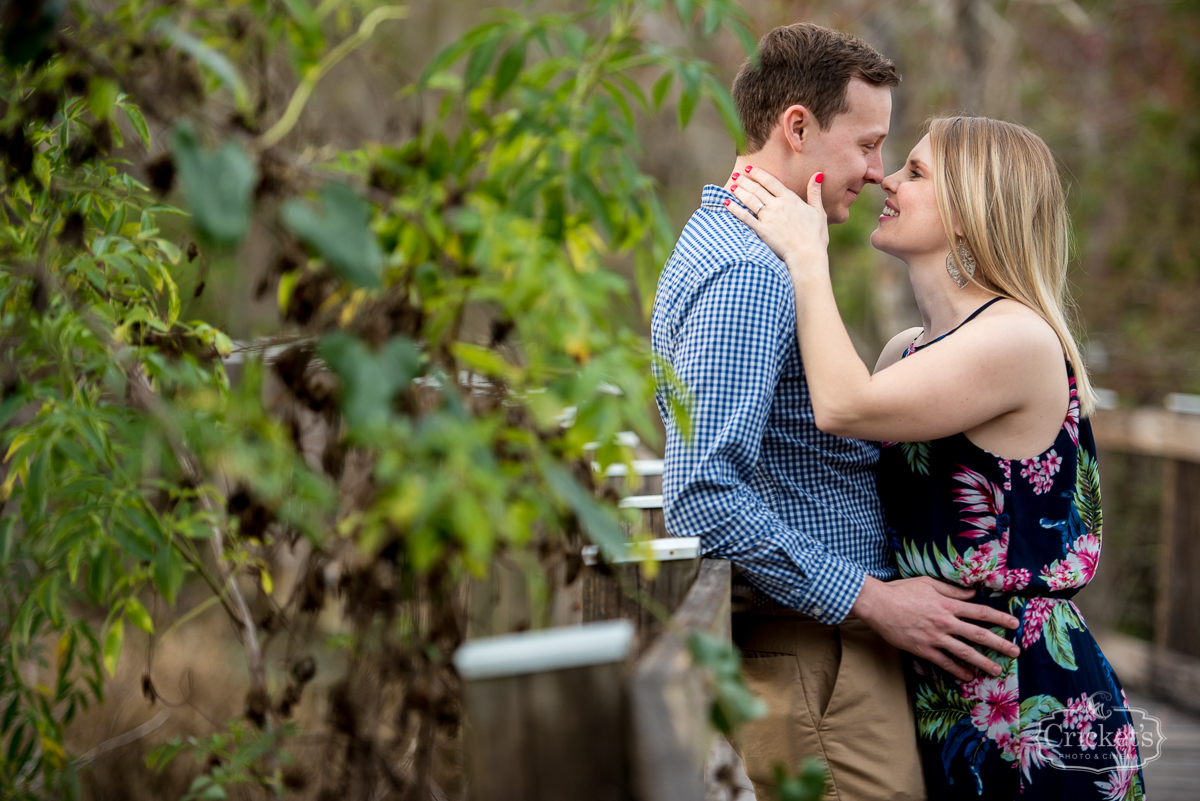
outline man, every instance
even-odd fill
[[[704,186],[701,207],[688,222],[658,284],[652,323],[653,348],[692,395],[690,440],[672,422],[672,382],[660,371],[658,403],[668,432],[663,488],[666,526],[674,536],[701,536],[705,556],[731,559],[755,594],[752,610],[734,615],[733,628],[748,685],[770,706],[767,718],[744,726],[735,743],[760,799],[768,798],[775,763],[791,771],[807,756],[820,757],[829,768],[833,797],[854,801],[925,798],[913,722],[897,648],[926,655],[939,648],[963,662],[954,667],[964,678],[997,667],[963,640],[1011,652],[1011,645],[966,618],[1015,627],[1015,618],[964,602],[973,593],[925,578],[897,581],[874,483],[878,444],[834,437],[816,429],[796,340],[793,288],[785,265],[724,207],[736,200],[728,190],[747,169],[764,168],[802,196],[815,172],[823,172],[823,201],[830,223],[844,222],[863,185],[882,181],[881,147],[890,127],[891,89],[900,82],[892,63],[856,37],[807,23],[771,30],[759,44],[758,59],[744,64],[732,88],[750,151],[739,155],[726,187]]]

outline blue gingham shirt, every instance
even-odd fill
[[[666,528],[674,536],[700,536],[705,556],[729,559],[741,567],[751,583],[779,603],[832,625],[845,619],[868,574],[884,581],[896,577],[875,485],[878,444],[828,435],[816,427],[796,337],[794,295],[787,268],[755,233],[726,210],[723,201],[738,202],[724,189],[710,184],[703,189],[701,208],[692,215],[659,279],[652,318],[652,345],[692,395],[692,442],[686,442],[672,422],[666,386],[657,367],[659,409],[667,429],[663,490]]]

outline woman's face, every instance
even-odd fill
[[[881,184],[887,196],[883,212],[879,218],[879,225],[870,238],[873,246],[908,263],[923,256],[943,258],[950,248],[937,205],[932,168],[932,151],[928,134],[913,149],[906,164],[898,171],[886,177]]]

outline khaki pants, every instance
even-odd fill
[[[743,674],[750,689],[766,702],[770,710],[765,718],[745,724],[730,741],[741,756],[759,801],[773,799],[773,765],[780,763],[792,774],[807,757],[817,757],[828,766],[831,780],[828,798],[840,801],[915,800],[926,798],[913,716],[900,661],[900,653],[860,620],[849,620],[832,627],[795,613],[784,615],[734,614],[732,636],[742,655]]]

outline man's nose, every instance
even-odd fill
[[[880,150],[880,148],[876,148],[869,157],[867,172],[865,176],[865,180],[870,183],[877,184],[881,184],[884,179],[884,174]]]

